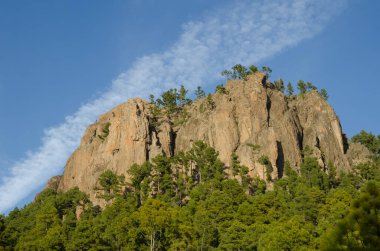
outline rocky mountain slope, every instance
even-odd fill
[[[267,155],[274,169],[271,175],[273,179],[281,178],[284,174],[284,161],[289,161],[294,168],[298,169],[301,162],[302,153],[306,146],[311,148],[321,167],[325,169],[330,162],[339,169],[347,170],[351,164],[365,159],[369,152],[361,145],[349,143],[342,131],[339,120],[334,111],[317,91],[310,91],[303,95],[288,97],[281,92],[276,90],[268,83],[264,74],[259,72],[249,76],[247,80],[230,80],[226,86],[226,93],[217,93],[212,96],[212,100],[205,98],[200,99],[187,106],[182,123],[173,123],[166,119],[161,119],[160,124],[154,123],[151,104],[143,99],[131,99],[101,116],[98,121],[87,128],[79,147],[68,160],[62,178],[55,177],[53,184],[63,191],[76,187],[90,195],[91,200],[96,201],[96,191],[98,176],[108,168],[119,174],[125,174],[128,180],[127,170],[134,163],[140,164],[160,154],[171,156],[175,153],[189,149],[194,141],[202,140],[217,150],[221,159],[226,165],[226,173],[230,172],[228,168],[232,153],[237,153],[242,164],[249,166],[249,175],[265,178],[265,167],[258,162],[260,156]]]

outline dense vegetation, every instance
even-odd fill
[[[140,165],[135,164],[129,169],[130,181],[126,182],[123,176],[118,176],[109,170],[100,175],[97,189],[99,193],[98,198],[110,204],[103,209],[92,205],[87,196],[75,188],[64,193],[48,189],[39,194],[33,202],[21,209],[15,209],[6,216],[0,216],[0,250],[183,250],[378,250],[380,243],[380,159],[375,150],[373,160],[355,167],[348,173],[337,173],[336,168],[331,164],[324,172],[310,151],[304,151],[303,161],[298,172],[287,163],[285,170],[286,176],[278,180],[270,181],[274,189],[268,189],[265,181],[247,176],[248,168],[241,165],[236,154],[231,155],[231,165],[228,169],[233,175],[228,179],[225,173],[227,169],[219,159],[216,151],[202,142],[195,142],[192,149],[172,157],[158,156],[151,161]],[[266,167],[271,163],[264,155],[259,159]],[[364,141],[375,145],[378,138],[374,137],[371,142]],[[265,172],[274,171],[268,167]]]
[[[189,151],[179,153],[173,157],[159,156],[141,165],[133,164],[125,175],[130,177],[127,182],[124,175],[117,175],[109,170],[101,174],[95,189],[98,199],[108,205],[103,209],[91,203],[87,195],[75,188],[64,193],[48,189],[39,194],[33,202],[21,209],[16,208],[6,216],[0,214],[0,250],[286,250],[378,250],[380,243],[380,137],[363,131],[351,139],[366,146],[373,154],[373,159],[354,167],[348,172],[337,172],[337,168],[330,164],[322,170],[308,147],[304,148],[302,165],[297,169],[286,163],[284,178],[272,180],[273,165],[266,155],[257,156],[258,161],[263,167],[264,179],[248,176],[249,168],[241,164],[237,155],[232,153],[230,167],[226,167],[219,159],[216,151],[202,142],[195,142]],[[177,124],[183,123],[187,116],[186,106],[193,101],[187,97],[188,90],[181,86],[179,90],[170,89],[157,98],[150,96],[153,117],[152,126],[167,118]],[[236,64],[232,69],[223,71],[222,75],[229,79],[247,80],[248,76],[260,71],[256,66],[245,67]],[[286,86],[281,79],[273,82],[267,81],[269,87],[287,94],[288,98],[294,98],[294,89],[290,81]],[[214,109],[215,105],[211,94],[207,95],[199,86],[195,92],[196,99],[205,99],[206,109]],[[298,96],[318,89],[311,83],[300,80],[297,84]],[[109,133],[110,123],[104,125],[100,139],[105,140]],[[221,95],[229,94],[224,85],[217,85],[215,91]],[[261,71],[269,77],[272,71],[269,67],[263,67]],[[260,146],[251,144],[252,151],[258,154]],[[327,100],[327,92],[323,89],[318,92]]]

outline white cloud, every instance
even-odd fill
[[[256,63],[317,34],[327,23],[329,19],[342,9],[345,0],[337,1],[322,0],[264,1],[254,1],[242,0],[208,14],[203,20],[191,22],[184,25],[182,34],[174,45],[166,51],[137,59],[131,68],[117,77],[113,82],[109,90],[95,100],[80,107],[74,115],[67,117],[61,125],[46,130],[40,148],[34,152],[28,153],[24,159],[20,160],[9,169],[9,174],[1,180],[0,191],[0,211],[5,211],[13,207],[20,201],[46,182],[50,177],[61,173],[66,160],[73,151],[79,144],[81,136],[86,126],[93,122],[102,113],[131,97],[140,96],[144,97],[151,93],[157,94],[166,89],[184,83],[190,88],[215,81],[219,79],[221,70],[228,68],[237,63],[248,64]]]

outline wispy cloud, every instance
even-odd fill
[[[166,51],[138,58],[131,68],[117,77],[107,91],[97,99],[84,105],[73,115],[65,118],[65,122],[56,127],[45,130],[41,147],[34,152],[26,154],[26,157],[9,168],[9,174],[1,180],[0,191],[0,211],[5,211],[13,207],[21,200],[42,185],[52,176],[61,173],[66,160],[73,151],[79,144],[81,136],[86,126],[93,122],[99,115],[117,104],[125,101],[129,98],[137,96],[144,97],[151,93],[157,94],[166,89],[184,83],[190,88],[219,80],[220,71],[237,63],[248,64],[256,63],[317,34],[327,23],[330,19],[342,9],[344,1],[313,0],[273,1],[243,1],[232,3],[207,15],[204,19],[188,23],[183,26],[183,32],[175,44]]]

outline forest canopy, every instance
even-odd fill
[[[320,168],[316,159],[309,154],[305,155],[299,171],[286,162],[285,177],[272,181],[273,189],[267,189],[267,182],[256,177],[249,177],[247,168],[241,165],[237,155],[231,156],[232,166],[227,167],[219,160],[217,151],[199,140],[188,152],[181,152],[170,158],[160,155],[141,165],[134,164],[129,170],[130,179],[127,183],[124,176],[119,176],[109,171],[104,172],[99,179],[100,198],[110,203],[103,209],[89,202],[87,195],[75,188],[63,193],[47,189],[37,196],[35,201],[21,209],[16,208],[6,216],[0,216],[0,250],[209,250],[312,250],[316,249],[329,250],[376,250],[380,243],[379,233],[380,227],[380,161],[378,156],[374,156],[369,162],[353,167],[352,171],[338,173],[332,164],[324,171]],[[233,168],[233,177],[227,178],[226,169]],[[266,165],[268,161],[264,156],[261,161]]]
[[[92,203],[87,195],[76,188],[64,192],[47,189],[38,194],[33,202],[20,209],[16,208],[7,215],[0,215],[0,250],[291,250],[378,250],[380,241],[380,136],[363,131],[351,138],[353,142],[361,143],[373,153],[371,158],[344,171],[330,163],[322,169],[310,148],[305,146],[302,153],[302,163],[295,167],[285,160],[284,175],[280,178],[273,178],[274,167],[267,156],[261,154],[256,161],[263,167],[263,176],[250,176],[250,168],[241,164],[236,152],[231,155],[230,167],[220,160],[217,151],[202,141],[194,142],[188,151],[176,153],[173,157],[159,155],[144,163],[131,165],[125,174],[117,174],[110,170],[101,173],[95,188],[98,200],[102,201],[103,208]],[[221,73],[228,79],[239,80],[244,84],[250,76],[260,72],[266,81],[263,85],[276,91],[283,92],[286,99],[303,98],[307,92],[316,91],[327,101],[328,95],[325,89],[320,90],[310,82],[298,81],[296,95],[292,84],[281,79],[272,82],[268,80],[272,71],[269,67],[258,68],[253,65],[248,67],[238,64]],[[186,108],[194,101],[187,97],[188,91],[182,84],[179,89],[170,89],[157,98],[150,94],[152,116],[151,125],[157,127],[163,118],[170,118],[175,126],[186,122],[188,114]],[[196,100],[204,99],[199,111],[206,109],[214,110],[216,105],[211,94],[207,95],[199,85],[195,91]],[[103,142],[109,136],[111,123],[107,122],[103,127],[99,137]],[[224,85],[216,85],[215,95],[230,95]],[[259,145],[249,144],[253,151],[259,150]]]

